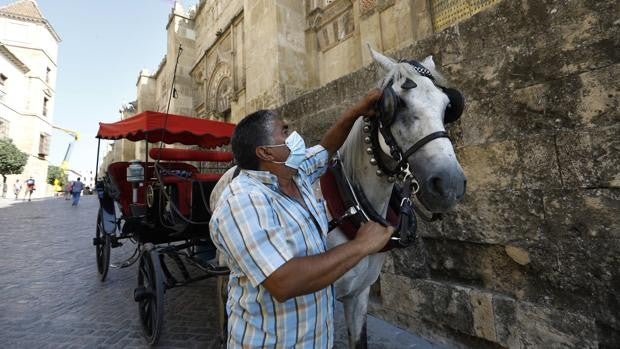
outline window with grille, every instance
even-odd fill
[[[50,137],[48,134],[42,133],[41,135],[40,133],[39,154],[38,152],[39,157],[43,158],[47,156],[49,153],[50,141]]]
[[[1,73],[0,74],[0,100],[4,100],[3,99],[6,94],[6,82],[8,78],[7,76]]]
[[[434,31],[439,31],[451,26],[460,21],[470,17],[488,7],[499,2],[501,0],[431,0],[432,19]]]
[[[48,110],[49,99],[46,97],[44,97],[43,100],[43,112],[42,110],[43,116],[47,116]]]

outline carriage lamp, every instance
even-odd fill
[[[138,190],[139,184],[144,181],[144,169],[141,164],[140,160],[131,160],[126,172],[127,178],[127,182],[133,183],[132,184],[133,193],[132,198],[132,203],[137,203]]]

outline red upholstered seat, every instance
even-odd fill
[[[175,203],[181,213],[185,216],[189,216],[192,205],[192,181],[211,182],[216,182],[221,178],[222,174],[208,173],[204,174],[197,171],[196,167],[186,163],[174,162],[160,162],[158,165],[160,170],[159,175],[162,181],[166,185],[174,185],[176,188],[176,198]],[[126,172],[129,162],[116,162],[108,166],[108,173],[115,188],[118,194],[115,198],[119,203],[123,215],[127,216],[131,216],[130,204],[132,203],[133,188],[131,183],[126,181]],[[138,192],[137,203],[141,204],[145,204],[145,190],[148,185],[157,181],[156,175],[154,171],[153,163],[149,163],[149,167],[145,172],[145,180],[142,186],[138,186]],[[173,170],[183,171],[187,174],[192,174],[189,178],[169,174]],[[141,162],[143,168],[146,164]]]
[[[130,204],[132,203],[133,188],[131,183],[126,181],[126,172],[129,162],[117,162],[111,164],[108,168],[108,174],[110,175],[112,184],[117,188],[119,195],[115,198],[119,203],[122,213],[127,216],[131,216]],[[162,171],[160,174],[163,183],[167,185],[175,185],[177,189],[177,199],[175,203],[182,214],[188,215],[190,211],[191,205],[192,179],[180,177],[172,175],[167,175]],[[151,162],[145,172],[145,180],[143,184],[138,187],[137,204],[145,204],[145,191],[147,186],[156,181],[153,164]],[[188,172],[192,174],[197,173],[197,169],[192,165],[184,163],[159,163],[160,168],[168,170],[179,170]],[[140,163],[144,167],[145,163]]]

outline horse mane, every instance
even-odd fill
[[[349,177],[353,183],[358,183],[357,177],[360,171],[358,170],[364,165],[364,157],[365,149],[368,145],[363,142],[364,134],[361,129],[363,124],[362,118],[358,118],[354,124],[348,136],[339,151],[343,166]]]
[[[405,62],[398,62],[393,69],[389,71],[387,75],[383,78],[379,84],[379,87],[382,89],[386,87],[390,80],[398,80],[404,77],[422,76],[421,74],[414,70],[412,66]],[[444,76],[438,71],[434,68],[426,67],[431,73],[434,79],[435,84],[441,86],[448,87],[448,83]]]

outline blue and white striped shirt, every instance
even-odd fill
[[[333,344],[333,313],[334,299],[332,286],[307,295],[299,296],[280,304],[261,284],[268,276],[293,257],[316,255],[326,251],[327,220],[325,203],[314,195],[312,185],[325,171],[328,160],[328,153],[321,145],[306,149],[306,158],[294,179],[308,209],[279,190],[277,177],[269,172],[242,170],[223,192],[210,221],[210,234],[217,248],[222,252],[231,271],[228,287],[227,312],[229,317],[228,328],[228,348],[331,348]]]

